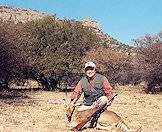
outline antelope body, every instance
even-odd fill
[[[97,124],[96,129],[105,130],[107,130],[109,132],[141,132],[141,128],[140,128],[137,130],[131,130],[126,124],[121,117],[114,112],[112,111],[107,110],[101,114],[98,120]],[[73,127],[75,126],[83,120],[90,116],[96,109],[95,108],[93,109],[82,111],[77,111],[77,106],[76,108],[74,107],[68,107],[66,110],[67,117],[72,117],[72,121],[71,119],[69,120],[70,122],[68,125],[68,126]],[[84,126],[87,127],[89,126],[88,123]]]

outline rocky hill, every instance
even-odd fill
[[[21,22],[25,22],[37,19],[40,19],[46,16],[48,16],[48,14],[42,13],[38,11],[30,9],[24,9],[11,7],[5,6],[0,6],[0,20],[5,21],[14,21],[16,23]],[[95,33],[101,37],[103,41],[105,41],[107,45],[111,48],[116,49],[114,50],[128,52],[130,51],[130,47],[120,42],[112,37],[106,33],[103,32],[99,25],[99,23],[94,20],[88,19],[86,19],[81,21],[85,27],[86,26],[87,26],[93,29],[94,33]]]
[[[40,19],[44,17],[45,16],[47,16],[47,14],[38,12],[39,11],[28,9],[23,9],[10,7],[4,6],[0,6],[0,19],[4,21],[14,21],[16,23],[21,22],[32,21],[30,20]]]
[[[115,39],[108,34],[103,32],[99,25],[100,24],[96,21],[91,19],[84,19],[86,20],[82,20],[83,25],[86,26],[91,27],[89,28],[93,29],[94,33],[96,33],[102,40],[106,42],[109,47],[110,45],[110,48],[120,49],[127,50],[131,48],[129,46],[122,43],[116,39]]]

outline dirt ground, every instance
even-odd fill
[[[17,92],[6,92],[0,93],[0,132],[71,132],[67,126],[66,128],[67,120],[65,113],[65,103],[64,99],[66,98],[66,94],[62,92],[36,91],[25,91]],[[114,111],[123,118],[129,127],[136,128],[142,125],[142,132],[162,132],[162,94],[154,94],[156,95],[149,94],[145,94],[143,90],[139,90],[139,88],[133,87],[120,87],[113,90],[114,93],[118,93],[118,95],[115,99],[112,104],[109,108],[110,110]],[[102,130],[86,129],[82,132],[105,132]]]

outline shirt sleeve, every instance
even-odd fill
[[[106,96],[108,97],[109,101],[113,96],[112,88],[107,78],[105,76],[103,79],[103,89],[106,94]]]
[[[71,99],[72,100],[73,100],[80,97],[82,93],[82,90],[81,79],[76,86],[70,97]]]

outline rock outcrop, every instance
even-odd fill
[[[90,19],[86,19],[81,21],[82,22],[84,26],[90,27],[93,31],[95,33],[105,42],[106,42],[107,46],[119,52],[128,52],[130,51],[130,47],[127,45],[122,43],[116,39],[115,39],[108,34],[103,32],[98,22],[94,20]]]
[[[4,6],[0,6],[0,19],[3,21],[14,21],[16,23],[21,22],[32,21],[30,20],[40,19],[48,15],[44,13],[41,13],[35,10],[27,9],[16,8]]]

